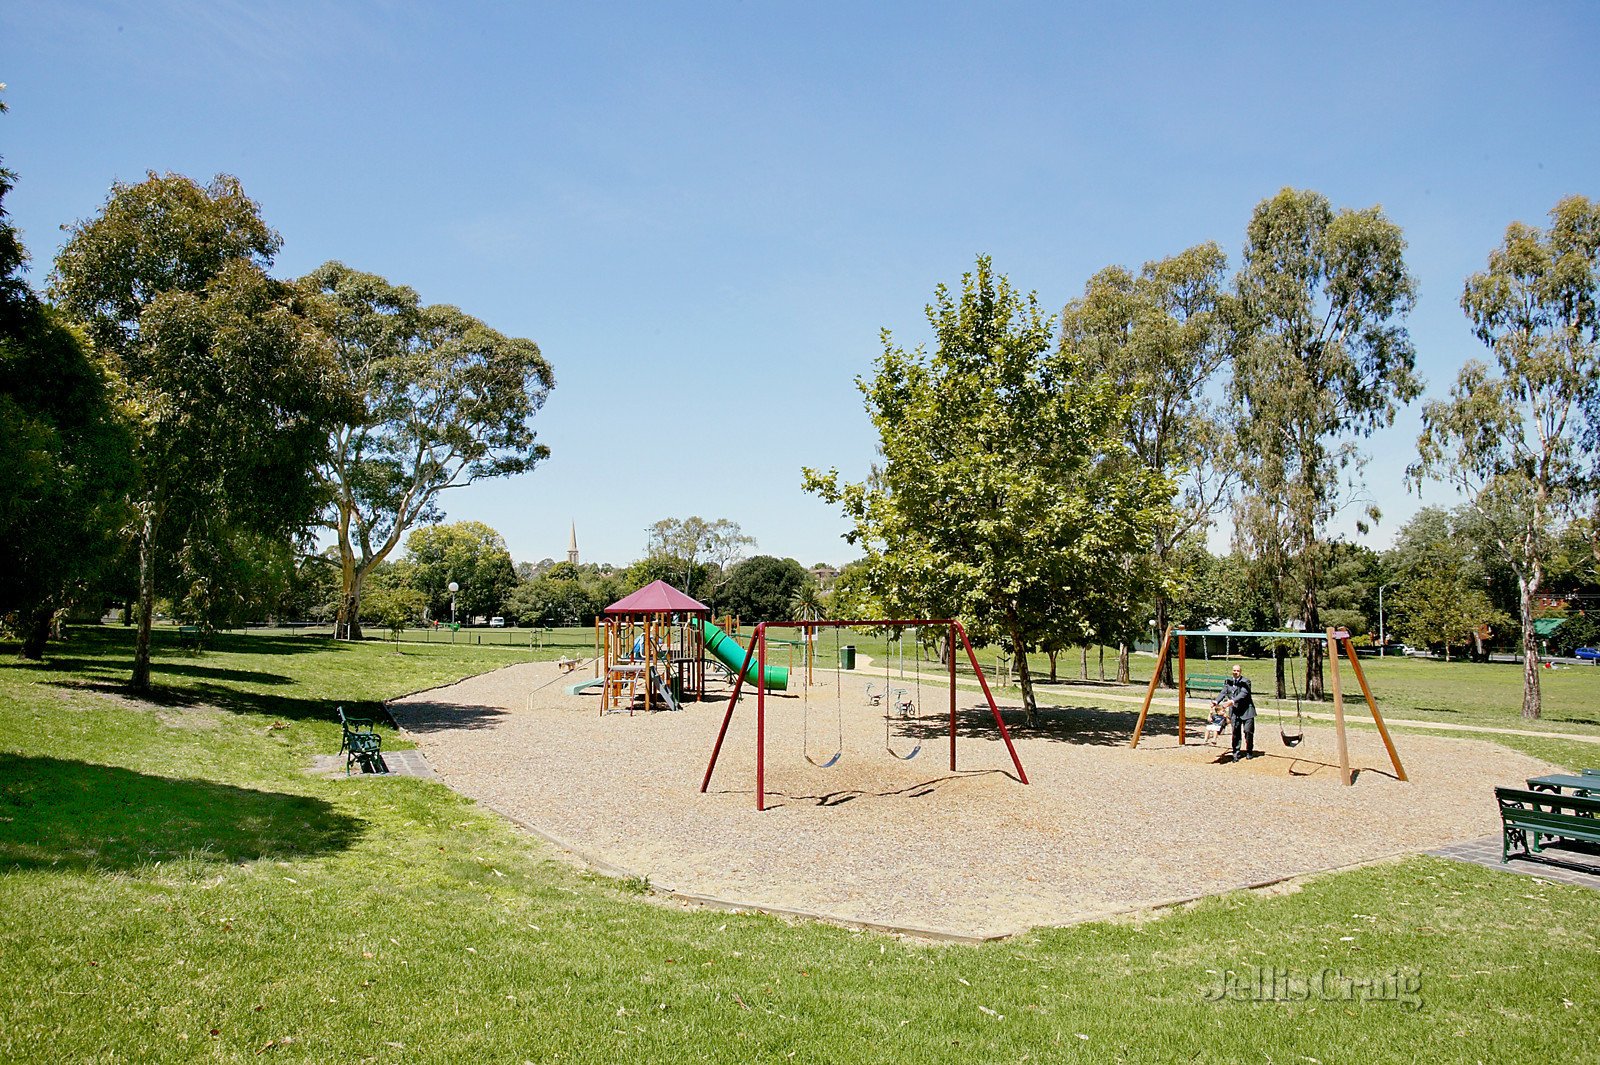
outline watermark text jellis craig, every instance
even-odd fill
[[[1291,1002],[1390,1003],[1405,1011],[1417,1011],[1423,1007],[1421,970],[1398,969],[1376,974],[1348,974],[1334,967],[1302,971],[1272,966],[1249,966],[1239,969],[1227,969],[1215,974],[1215,981],[1201,988],[1202,998],[1209,1002]]]

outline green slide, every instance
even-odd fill
[[[701,627],[705,638],[706,650],[732,672],[737,672],[744,663],[747,650],[714,623],[692,618],[692,623]],[[789,672],[787,667],[769,665],[765,672],[765,687],[769,690],[786,691]],[[745,682],[754,685],[757,681],[757,664],[753,657],[744,675]]]

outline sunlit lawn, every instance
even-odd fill
[[[1232,894],[1150,920],[1085,925],[978,947],[935,947],[760,916],[686,911],[642,899],[635,885],[595,879],[436,781],[309,777],[312,756],[336,749],[335,702],[372,711],[384,698],[506,663],[507,651],[485,647],[345,645],[304,637],[229,636],[200,656],[160,646],[157,702],[130,701],[121,690],[130,642],[120,629],[79,632],[50,666],[0,665],[0,1059],[53,1061],[223,1059],[505,1061],[1575,1061],[1593,1056],[1593,1016],[1600,1007],[1600,893],[1438,859],[1417,858],[1308,881],[1301,890],[1277,895]],[[1417,1001],[1368,1001],[1326,995],[1286,1002],[1208,1001],[1228,970],[1249,978],[1253,967],[1420,985]]]

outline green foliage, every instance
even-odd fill
[[[790,620],[791,604],[808,582],[808,576],[801,564],[792,559],[782,559],[766,555],[758,555],[743,561],[733,568],[718,599],[717,610],[728,612],[748,622]]]
[[[51,288],[63,309],[83,323],[98,347],[113,358],[127,396],[139,482],[133,496],[135,536],[140,556],[140,638],[132,677],[136,689],[148,685],[148,634],[160,563],[181,562],[184,543],[227,530],[281,539],[303,529],[322,501],[309,472],[326,445],[333,384],[326,353],[305,328],[293,290],[269,278],[263,270],[280,243],[234,178],[220,176],[204,189],[181,175],[151,176],[138,186],[116,185],[98,217],[75,225],[58,258]]]
[[[115,561],[119,548],[118,535],[127,517],[122,500],[131,478],[126,427],[115,404],[115,381],[81,334],[35,296],[22,278],[27,256],[2,204],[12,187],[13,174],[0,167],[0,441],[5,441],[6,471],[0,482],[0,553],[7,561],[0,569],[0,618],[8,617],[24,638],[23,655],[40,658],[52,615]]]
[[[938,344],[933,354],[899,349],[886,330],[875,377],[858,382],[881,442],[882,462],[864,484],[842,484],[837,472],[804,471],[806,488],[841,506],[855,527],[846,537],[866,550],[864,584],[886,614],[961,617],[979,640],[998,636],[1020,655],[1063,633],[1082,632],[1101,617],[1112,594],[1128,585],[1128,571],[1149,547],[1172,492],[1171,482],[1138,463],[1125,442],[1128,407],[1116,380],[1056,345],[1051,322],[1032,295],[1023,297],[981,257],[956,296],[941,284],[927,313]],[[1024,699],[1031,715],[1034,706],[1031,682],[1024,668]]]
[[[376,622],[389,631],[393,639],[398,642],[400,635],[407,627],[421,624],[428,608],[428,599],[420,590],[403,585],[388,587],[376,585],[369,589],[363,600],[363,621]]]
[[[451,596],[448,586],[452,581],[461,586],[455,596],[458,619],[501,614],[506,601],[519,584],[505,540],[495,529],[474,520],[416,528],[407,540],[408,583],[422,594],[433,618],[449,619]]]
[[[755,545],[755,540],[743,534],[737,523],[727,519],[708,521],[697,515],[684,519],[667,518],[657,522],[648,530],[645,558],[637,567],[634,579],[653,573],[647,580],[638,580],[638,587],[658,578],[668,581],[686,594],[718,607],[716,599],[731,571],[746,549]]]
[[[1356,441],[1393,422],[1398,406],[1421,392],[1413,372],[1415,355],[1402,320],[1414,304],[1415,282],[1405,267],[1402,231],[1377,208],[1337,210],[1318,192],[1286,189],[1258,205],[1249,224],[1242,268],[1236,278],[1235,364],[1231,387],[1237,410],[1243,493],[1235,515],[1236,537],[1273,575],[1282,592],[1292,583],[1300,599],[1298,615],[1310,630],[1325,627],[1320,613],[1329,554],[1325,528],[1359,487],[1363,458]],[[1320,655],[1314,651],[1307,668],[1308,687],[1315,696],[1321,693]]]
[[[603,573],[593,566],[572,567],[569,563],[558,563],[542,575],[520,583],[507,600],[505,611],[523,625],[557,626],[562,625],[590,625],[604,608],[635,589],[620,575]]]
[[[1227,358],[1227,323],[1231,300],[1221,288],[1227,260],[1219,247],[1208,242],[1163,260],[1146,263],[1137,277],[1121,267],[1107,267],[1088,281],[1083,297],[1068,304],[1062,315],[1061,348],[1086,366],[1109,376],[1133,399],[1128,409],[1127,439],[1135,455],[1150,469],[1171,480],[1177,488],[1169,518],[1158,523],[1147,565],[1154,586],[1150,604],[1159,631],[1167,628],[1171,596],[1192,576],[1181,568],[1188,556],[1176,548],[1186,537],[1205,531],[1229,490],[1231,438],[1228,422],[1207,398],[1208,384]],[[1096,626],[1102,636],[1125,639],[1135,634]],[[1112,618],[1127,618],[1138,611],[1111,610]]]
[[[358,636],[359,600],[364,578],[397,547],[408,528],[440,520],[439,495],[447,488],[528,471],[549,454],[530,424],[554,385],[554,373],[533,341],[505,336],[452,306],[422,306],[415,291],[331,261],[300,280],[321,331],[335,356],[347,409],[328,439],[328,457],[320,472],[331,503],[327,525],[336,533],[341,559],[344,634]]]
[[[1515,222],[1489,257],[1487,270],[1467,278],[1461,302],[1478,338],[1492,351],[1495,369],[1476,359],[1463,366],[1447,400],[1427,403],[1413,477],[1442,476],[1471,497],[1490,540],[1517,577],[1525,668],[1523,716],[1540,716],[1540,681],[1533,625],[1536,599],[1563,520],[1598,502],[1594,443],[1600,409],[1600,203],[1574,195],[1555,205],[1548,230]]]

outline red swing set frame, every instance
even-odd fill
[[[955,645],[958,637],[981,687],[999,734],[1003,740],[1020,782],[1025,785],[1029,782],[964,627],[954,619],[907,619],[903,620],[835,620],[764,622],[756,624],[744,659],[734,679],[733,690],[699,791],[707,790],[753,658],[756,663],[756,748],[755,781],[757,810],[765,810],[765,712],[767,645],[766,631],[770,628],[798,628],[803,630],[829,628],[943,627],[948,628],[949,700],[949,769],[956,771],[956,732],[957,726]]]

